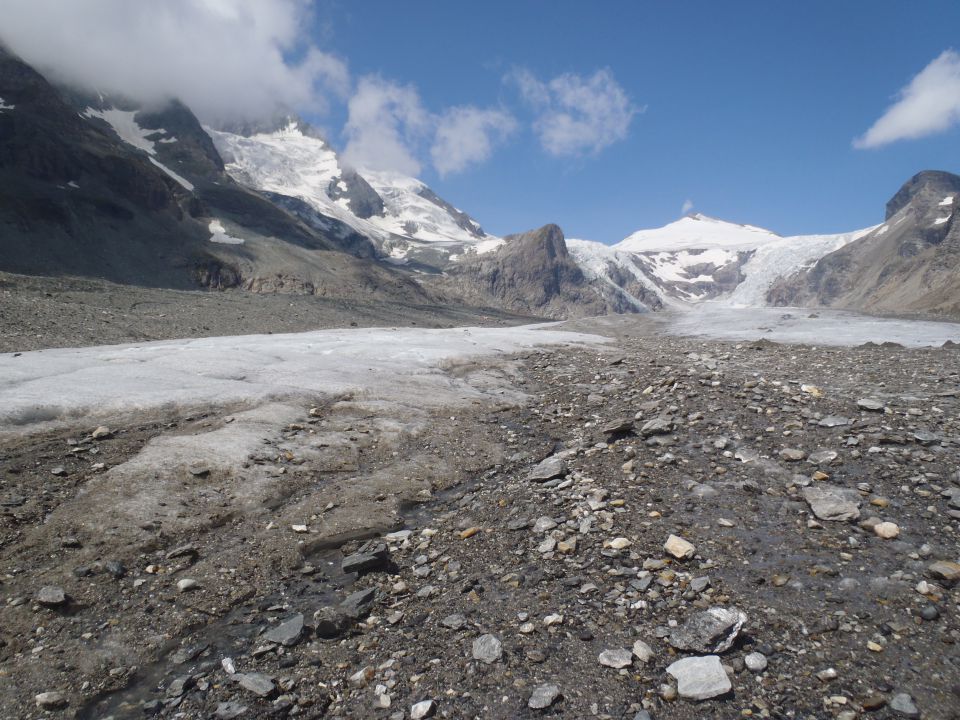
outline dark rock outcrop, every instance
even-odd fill
[[[340,178],[332,181],[328,189],[328,196],[334,200],[345,198],[352,213],[363,220],[384,214],[384,203],[382,198],[364,178],[356,172],[350,169],[343,169]]]
[[[609,310],[608,305],[591,287],[581,269],[569,254],[562,231],[557,225],[549,224],[539,229],[506,237],[504,245],[496,251],[483,255],[469,255],[447,270],[448,282],[475,304],[492,304],[511,311],[546,317],[561,318],[603,314]]]
[[[883,225],[867,235],[822,258],[815,264],[781,280],[771,287],[766,300],[772,305],[787,306],[828,306],[872,312],[960,317],[960,223],[957,219],[957,211],[960,207],[960,176],[938,171],[924,171],[911,178],[887,204],[887,220]]]
[[[80,117],[76,111],[45,78],[15,56],[0,47],[0,96],[10,108],[0,113],[0,269],[30,274],[60,274],[90,275],[130,281],[188,286],[193,282],[180,268],[202,249],[203,227],[189,216],[190,196],[176,181],[152,164],[143,153],[133,152],[110,132]]]

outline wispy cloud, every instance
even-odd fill
[[[401,85],[377,76],[365,76],[359,81],[355,92],[348,102],[348,117],[344,130],[347,143],[344,153],[345,160],[357,167],[380,170],[393,170],[411,175],[419,175],[421,168],[418,149],[431,130],[432,119],[422,105],[418,92],[411,85]]]
[[[482,109],[470,106],[452,108],[439,117],[435,137],[430,152],[434,167],[441,176],[462,171],[471,165],[485,162],[490,156],[495,145],[500,142],[516,130],[517,123],[513,116],[504,110],[494,109]]]
[[[860,149],[876,148],[900,140],[915,139],[942,132],[960,123],[960,55],[951,49],[945,51],[930,63],[903,88],[899,91],[896,102],[860,137],[853,140],[853,147]]]
[[[330,101],[340,101],[349,91],[349,74],[345,62],[313,45],[306,34],[311,7],[307,0],[206,0],[165,0],[156,4],[126,0],[85,0],[81,3],[58,0],[2,0],[0,38],[28,62],[61,81],[125,95],[146,102],[179,97],[207,121],[272,112],[278,104],[306,112],[323,112]]]
[[[681,215],[686,215],[693,209],[694,205],[693,201],[688,198],[683,203],[681,207]]]
[[[462,171],[489,158],[495,146],[515,130],[517,121],[508,112],[498,109],[484,109],[471,106],[455,106],[435,115],[425,109],[417,89],[411,85],[402,85],[378,76],[365,76],[359,80],[355,91],[348,101],[348,117],[344,130],[347,143],[344,153],[345,160],[358,167],[375,170],[391,170],[417,176],[421,172],[427,153],[437,172],[442,176]]]
[[[634,105],[609,69],[601,69],[589,77],[569,73],[558,76],[545,83],[528,70],[520,69],[508,74],[507,79],[516,85],[525,101],[537,111],[534,127],[544,151],[556,156],[572,156],[597,153],[609,146],[626,138],[634,115],[645,110]]]

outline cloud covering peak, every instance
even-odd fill
[[[304,112],[324,112],[329,98],[343,98],[350,90],[350,79],[345,62],[311,44],[305,34],[311,7],[306,0],[177,0],[150,3],[125,0],[86,0],[77,3],[58,0],[3,0],[0,38],[25,60],[58,81],[107,92],[114,92],[146,103],[179,97],[206,122],[239,117],[251,118],[272,113],[277,106],[295,107]]]

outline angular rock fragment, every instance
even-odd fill
[[[560,688],[554,684],[545,684],[535,688],[528,701],[528,707],[532,709],[544,709],[549,707],[557,701],[561,696]]]
[[[807,461],[812,464],[817,465],[826,464],[831,462],[837,458],[838,454],[836,451],[825,449],[821,449],[812,453],[807,457]]]
[[[909,718],[920,718],[921,715],[912,697],[906,693],[898,693],[889,701],[889,708],[898,715]]]
[[[633,645],[632,650],[633,653],[641,663],[645,664],[654,658],[654,653],[651,647],[645,642],[641,640],[636,640]]]
[[[367,543],[355,553],[344,558],[341,565],[342,572],[346,574],[353,573],[363,574],[384,568],[389,563],[389,552],[385,543]]]
[[[485,634],[476,639],[473,643],[472,650],[472,657],[487,664],[491,664],[499,660],[502,655],[502,643],[497,637],[491,634]]]
[[[820,520],[831,521],[854,521],[860,518],[859,506],[861,501],[859,496],[855,491],[835,486],[811,486],[803,489],[803,495],[815,516]]]
[[[267,675],[260,673],[237,673],[232,678],[243,688],[251,692],[260,697],[269,697],[276,689],[273,679]]]
[[[63,589],[57,586],[44,586],[38,592],[36,596],[37,603],[46,607],[57,607],[66,604],[66,595]]]
[[[49,710],[63,708],[68,704],[67,696],[63,693],[58,691],[49,691],[40,693],[35,696],[35,700],[36,704],[39,708]]]
[[[608,436],[614,436],[623,435],[632,432],[634,426],[634,422],[632,418],[619,418],[608,423],[601,428],[601,432]]]
[[[302,613],[298,613],[284,622],[268,631],[262,636],[264,640],[288,647],[296,644],[301,638],[304,628],[304,617]]]
[[[824,417],[817,423],[819,427],[830,428],[845,426],[850,425],[850,419],[840,416],[832,415]]]
[[[598,657],[598,661],[600,665],[616,669],[620,669],[632,665],[633,659],[633,653],[629,650],[620,648],[604,650]]]
[[[722,653],[731,647],[747,620],[746,614],[735,608],[715,607],[691,616],[687,621],[673,630],[669,637],[670,644],[677,649],[705,653]]]
[[[693,557],[696,551],[695,546],[688,541],[675,535],[671,534],[668,538],[664,545],[664,550],[673,557],[679,559],[688,559]]]
[[[368,588],[351,594],[341,602],[340,607],[345,614],[354,619],[359,619],[369,611],[375,601],[376,595],[376,588]]]
[[[644,437],[650,437],[656,435],[669,434],[673,428],[673,423],[669,418],[658,417],[647,421],[640,429],[640,435]]]
[[[234,720],[242,716],[247,712],[248,708],[240,703],[232,701],[219,702],[214,713],[216,718],[223,720]]]
[[[556,478],[565,476],[568,471],[567,466],[564,460],[557,456],[552,456],[545,459],[535,466],[528,476],[527,480],[538,482],[545,482]]]
[[[930,576],[950,587],[956,585],[960,580],[960,564],[950,561],[941,560],[935,562],[928,566],[928,572]]]
[[[411,708],[410,716],[411,720],[421,720],[432,717],[436,711],[436,704],[434,700],[428,699],[414,704]]]
[[[349,630],[353,623],[353,619],[347,615],[344,611],[339,608],[330,606],[326,606],[321,608],[314,613],[313,619],[316,635],[321,638],[326,639],[332,639],[341,636]]]
[[[376,598],[376,588],[370,588],[353,593],[346,598],[337,606],[323,606],[315,612],[313,618],[315,632],[318,637],[325,639],[331,639],[339,637],[349,631],[353,624],[369,612]]]
[[[717,655],[708,655],[701,657],[692,657],[681,659],[669,665],[666,672],[677,680],[677,691],[681,698],[693,700],[704,700],[724,695],[732,690],[732,685],[729,678],[723,668],[720,659]]]

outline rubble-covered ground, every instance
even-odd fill
[[[0,712],[4,717],[327,718],[848,718],[960,718],[960,354],[952,348],[818,347],[661,337],[646,331],[601,346],[544,348],[448,367],[452,378],[483,391],[450,406],[428,402],[399,424],[396,406],[379,413],[375,398],[341,397],[303,408],[217,408],[183,414],[163,407],[121,425],[74,425],[8,437],[0,454],[0,591]],[[243,422],[256,446],[238,466],[190,456],[192,439],[210,434]],[[137,477],[145,453],[181,441],[175,463],[150,478]],[[257,427],[250,413],[275,416]],[[107,476],[119,483],[112,503]]]
[[[122,285],[92,278],[24,276],[0,271],[0,352],[17,352],[49,348],[137,342],[179,338],[301,332],[325,328],[403,326],[442,328],[472,324],[495,325],[515,325],[538,320],[494,309],[435,303],[430,305],[376,301],[363,302],[306,294],[255,293],[241,290],[211,291],[191,291]]]

